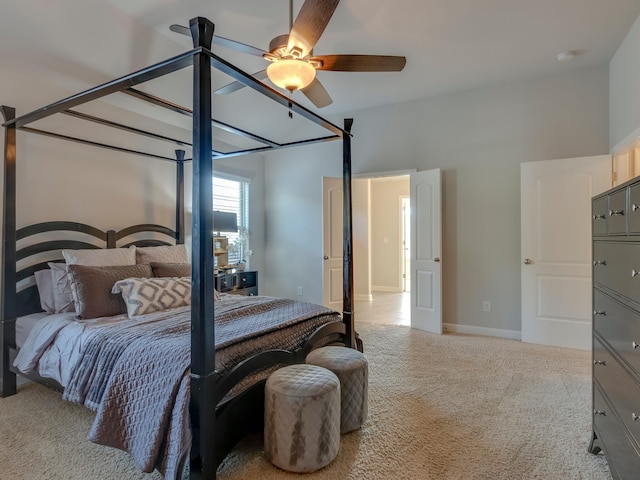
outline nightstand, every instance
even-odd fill
[[[216,274],[214,278],[216,290],[221,293],[228,293],[242,295],[247,295],[251,296],[258,295],[258,271],[241,271],[243,272],[227,273],[222,273]]]

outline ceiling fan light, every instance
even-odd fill
[[[267,74],[271,82],[277,86],[292,91],[305,88],[314,80],[316,73],[315,68],[310,64],[304,61],[295,59],[281,59],[275,61],[268,66],[267,70]]]

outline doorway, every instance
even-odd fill
[[[354,293],[355,310],[362,312],[363,307],[377,313],[376,297],[384,297],[388,301],[391,294],[399,296],[399,305],[409,305],[410,309],[401,308],[403,318],[397,319],[398,309],[393,309],[396,320],[388,323],[399,323],[436,333],[442,333],[441,246],[442,175],[440,169],[426,170],[355,177],[352,186]],[[340,203],[331,199],[342,198],[342,192],[337,190],[339,181],[332,187],[333,180],[325,177],[323,181],[324,227],[324,305],[331,306],[332,300],[337,301],[337,279],[342,278],[341,253],[332,269],[330,251],[338,252],[332,247],[342,230],[339,226],[342,219],[341,209],[331,207]],[[405,199],[409,200],[408,208]],[[366,314],[362,318],[366,321]]]
[[[380,174],[355,178],[352,183],[354,279],[354,297],[357,311],[364,317],[379,322],[387,317],[388,323],[410,325],[410,220],[409,213],[410,183],[408,174],[396,172],[388,175]],[[325,178],[323,182],[324,188],[324,274],[324,305],[340,310],[342,292],[342,179]]]

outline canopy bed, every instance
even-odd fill
[[[190,389],[182,401],[188,407],[187,422],[191,435],[190,478],[215,478],[217,467],[244,433],[261,421],[264,377],[233,392],[243,380],[281,365],[304,362],[305,355],[315,346],[338,342],[355,349],[356,341],[352,308],[353,276],[351,228],[351,163],[350,140],[351,119],[345,119],[344,128],[339,127],[278,92],[211,52],[214,25],[208,19],[198,17],[189,22],[195,48],[185,53],[18,117],[12,107],[1,106],[5,122],[2,272],[0,347],[0,397],[16,394],[16,370],[12,365],[18,351],[16,343],[16,319],[41,311],[37,288],[27,282],[36,272],[47,268],[47,262],[32,263],[18,269],[20,263],[43,252],[65,249],[88,249],[182,244],[185,240],[184,183],[184,163],[193,161],[192,247],[190,295],[190,307],[182,307],[181,315],[187,318],[186,382]],[[233,356],[223,374],[219,371],[222,350],[219,337],[227,335],[218,320],[227,313],[224,299],[214,299],[214,257],[212,235],[212,188],[213,162],[217,159],[334,140],[343,140],[344,213],[344,303],[341,317],[331,319],[322,310],[318,315],[325,320],[307,325],[303,337],[287,348],[280,346],[268,348],[255,355]],[[18,228],[16,216],[16,170],[19,164],[16,143],[17,130],[172,162],[176,164],[176,218],[174,227],[143,224],[116,231],[104,231],[92,226],[64,221],[47,222]],[[83,113],[71,109],[117,92],[175,113],[192,117],[192,159],[186,158],[185,150],[176,150],[175,157],[140,151],[32,127],[31,123],[60,113],[107,127],[179,145],[186,143],[161,135]],[[270,100],[327,131],[326,135],[285,142],[274,141],[212,118],[212,68],[225,73]],[[188,67],[193,67],[193,111],[134,87]],[[260,143],[260,146],[223,152],[213,149],[213,126]],[[51,240],[19,247],[19,243],[53,231],[71,232],[91,237],[95,240]],[[167,321],[168,330],[176,329],[172,315],[166,316],[153,321],[160,328]],[[61,388],[61,381],[41,378],[34,372],[30,377],[55,387]],[[153,233],[153,239],[139,239],[141,232]],[[68,325],[73,319],[58,318],[60,324]],[[286,325],[277,325],[274,330],[286,329]],[[95,409],[102,408],[99,397]]]

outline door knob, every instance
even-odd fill
[[[437,263],[441,262],[440,261],[440,258],[438,257],[436,257],[432,260]]]
[[[533,261],[531,259],[527,258],[522,262],[526,265],[529,265],[533,263]]]
[[[328,260],[329,258],[326,254],[323,258],[324,260]]]

